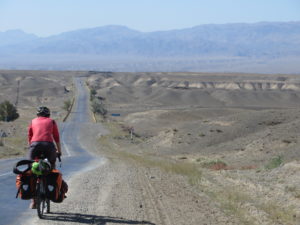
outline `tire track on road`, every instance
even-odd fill
[[[141,186],[145,192],[144,195],[149,201],[145,202],[145,206],[146,205],[150,203],[151,208],[147,210],[152,209],[154,212],[156,218],[159,219],[159,224],[166,225],[173,225],[176,223],[173,223],[168,215],[168,212],[166,211],[167,207],[166,208],[165,204],[157,197],[164,194],[160,192],[158,195],[158,191],[154,188],[150,182],[148,177],[142,172],[138,171],[137,174],[138,179]],[[148,217],[148,221],[149,220],[153,219]]]

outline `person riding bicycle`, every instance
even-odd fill
[[[38,158],[43,154],[48,160],[51,164],[53,169],[55,167],[56,157],[61,155],[61,150],[59,130],[55,120],[50,118],[50,111],[46,106],[42,106],[37,109],[37,117],[31,121],[28,127],[28,134],[29,154],[29,158],[34,160],[34,159]],[[35,208],[35,203],[34,198],[29,208]]]

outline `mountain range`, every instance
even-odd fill
[[[262,22],[251,24],[241,24],[202,25],[185,29],[151,32],[142,32],[125,27],[116,25],[76,30],[42,38],[32,34],[28,34],[20,30],[12,30],[0,33],[0,67],[5,68],[14,65],[17,69],[20,61],[23,66],[30,68],[29,64],[48,66],[47,62],[53,66],[60,64],[60,69],[70,69],[70,66],[79,69],[78,62],[87,69],[101,69],[120,70],[119,66],[108,68],[101,66],[101,62],[112,63],[121,62],[123,69],[127,71],[136,70],[149,70],[151,61],[158,67],[153,70],[170,71],[173,63],[177,71],[193,71],[195,67],[192,62],[206,59],[206,63],[203,67],[206,71],[210,63],[223,62],[229,60],[237,65],[239,60],[244,61],[248,59],[255,61],[263,59],[263,63],[267,64],[273,60],[284,59],[298,60],[300,56],[300,22]],[[126,68],[126,64],[131,64],[135,62],[142,64],[147,64],[149,68]],[[163,62],[167,62],[168,66],[159,67]],[[222,64],[218,65],[216,70],[222,69]]]

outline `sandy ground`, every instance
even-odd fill
[[[299,75],[223,74],[153,73],[149,74],[141,73],[132,74],[120,73],[99,73],[89,77],[88,82],[90,87],[97,90],[97,95],[103,99],[109,112],[120,113],[120,117],[107,117],[106,124],[112,131],[111,135],[100,140],[102,147],[115,151],[121,159],[132,159],[144,167],[155,168],[168,172],[167,178],[181,175],[186,178],[185,185],[202,194],[197,200],[204,203],[206,197],[214,206],[203,204],[202,208],[212,215],[210,209],[216,207],[218,213],[223,213],[223,222],[217,222],[211,217],[206,221],[195,215],[188,218],[199,218],[193,222],[186,219],[186,224],[199,224],[203,221],[209,224],[226,224],[225,220],[234,224],[300,224],[299,177],[300,173],[298,144],[300,140],[299,100]],[[134,130],[133,141],[128,132],[132,127]],[[185,213],[186,206],[182,205],[179,211]],[[184,224],[182,221],[174,224]]]
[[[213,224],[299,224],[299,191],[298,193],[300,167],[298,161],[291,161],[273,170],[241,169],[219,170],[209,170],[202,168],[199,177],[196,177],[196,183],[190,180],[190,174],[182,175],[171,170],[166,173],[164,166],[149,164],[131,157],[124,157],[121,153],[134,150],[128,148],[129,143],[123,141],[112,143],[116,146],[115,150],[105,148],[106,146],[100,146],[96,138],[86,139],[83,145],[96,155],[105,156],[105,160],[94,169],[73,176],[68,182],[70,187],[67,200],[60,204],[52,204],[52,212],[45,221],[35,217],[24,224],[165,224],[169,225],[176,224],[184,225]],[[94,137],[91,134],[97,131],[97,124],[85,124],[84,134],[88,137]],[[147,158],[147,153],[141,152],[137,155]],[[122,142],[123,146],[117,145]],[[160,160],[155,157],[151,159]],[[98,129],[101,130],[100,124]],[[188,160],[184,158],[180,160]]]
[[[99,168],[75,177],[69,182],[71,189],[65,202],[59,205],[54,205],[53,213],[49,216],[48,220],[42,221],[38,219],[29,224],[71,224],[107,224],[165,224],[169,225],[176,224],[238,224],[234,220],[224,214],[211,202],[209,198],[194,191],[189,187],[185,185],[186,181],[181,177],[170,177],[162,172],[149,169],[143,169],[133,166],[124,165],[120,162],[116,163],[109,162]],[[84,191],[78,191],[82,189],[84,185]]]
[[[300,224],[300,160],[297,146],[300,141],[299,77],[295,75],[213,74],[178,74],[158,73],[153,74],[139,73],[134,74],[120,73],[97,73],[90,76],[87,81],[90,87],[96,90],[96,97],[102,100],[109,112],[108,116],[103,123],[110,133],[102,133],[102,124],[85,124],[81,134],[85,137],[83,146],[96,156],[105,157],[105,163],[101,163],[91,170],[75,175],[68,181],[70,188],[67,199],[62,204],[53,204],[53,212],[47,220],[32,219],[25,224],[151,224],[182,225],[220,224],[295,225]],[[134,128],[133,141],[130,136],[129,128]],[[110,113],[120,113],[120,117],[111,117]]]

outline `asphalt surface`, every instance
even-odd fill
[[[63,174],[63,178],[67,180],[75,173],[85,170],[91,166],[95,160],[99,161],[99,158],[96,159],[81,146],[79,139],[79,135],[81,127],[81,124],[91,122],[91,116],[89,110],[89,93],[84,83],[85,78],[81,77],[73,79],[77,89],[77,97],[73,107],[72,113],[69,116],[67,122],[61,123],[59,124],[63,154],[61,168],[59,163],[57,161],[57,167]],[[22,221],[31,216],[37,216],[37,211],[28,208],[30,201],[23,200],[15,198],[16,194],[15,180],[16,176],[12,171],[14,164],[22,158],[16,158],[14,159],[4,159],[0,160],[0,225],[17,224],[22,224]]]

